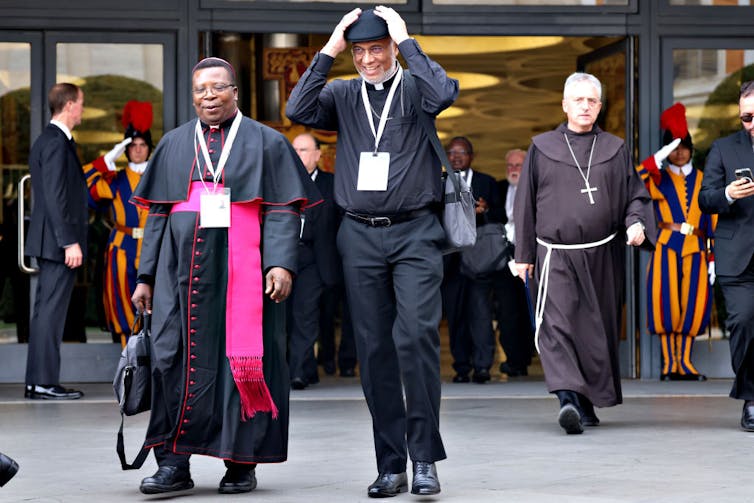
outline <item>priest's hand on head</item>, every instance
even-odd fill
[[[677,138],[657,151],[654,155],[655,162],[658,168],[660,168],[664,160],[677,148],[681,141],[681,138]]]
[[[350,25],[357,21],[362,11],[360,8],[356,8],[343,16],[341,20],[334,29],[329,40],[322,49],[321,52],[334,58],[347,48],[347,42],[345,38],[345,31]]]
[[[267,273],[265,279],[266,283],[265,294],[271,296],[269,297],[277,303],[284,301],[290,294],[292,287],[292,275],[287,269],[280,267],[272,267]]]
[[[152,287],[146,283],[138,283],[132,296],[131,300],[138,312],[146,312],[151,314],[152,310]]]
[[[379,5],[374,8],[375,15],[385,20],[390,36],[397,45],[409,38],[405,21],[402,18],[398,12],[391,8],[381,5]]]
[[[645,238],[644,229],[644,225],[640,222],[636,222],[626,229],[627,239],[627,244],[634,246],[640,246],[644,242]]]

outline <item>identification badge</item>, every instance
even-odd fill
[[[230,227],[230,188],[223,188],[215,193],[202,193],[200,196],[200,226],[204,228],[226,228]]]
[[[383,191],[387,190],[390,156],[389,152],[362,152],[360,155],[359,169],[357,183],[357,190],[362,191]]]

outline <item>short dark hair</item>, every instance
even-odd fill
[[[739,99],[748,97],[754,94],[754,79],[749,81],[743,82],[741,86],[740,91]]]
[[[51,115],[54,116],[61,112],[69,101],[77,102],[80,92],[80,88],[74,84],[70,83],[56,83],[50,90],[48,94],[48,104]]]
[[[451,139],[447,144],[448,148],[452,143],[457,141],[464,142],[467,146],[467,150],[469,154],[473,154],[473,147],[471,142],[467,137],[463,136],[456,136]]]
[[[236,76],[235,71],[231,64],[225,60],[220,58],[214,57],[209,57],[203,59],[196,64],[192,70],[192,76],[199,70],[207,68],[211,68],[220,67],[226,69],[231,79],[231,84],[235,86],[236,84]]]

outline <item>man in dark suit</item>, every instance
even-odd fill
[[[87,185],[70,131],[81,122],[84,100],[83,92],[74,84],[58,83],[51,88],[48,99],[52,120],[32,147],[29,160],[31,174],[33,204],[25,251],[28,256],[36,257],[39,270],[30,329],[26,376],[25,397],[35,399],[79,399],[83,392],[60,387],[60,348],[68,307],[71,299],[77,268],[81,266],[86,254],[87,222]]]
[[[741,427],[746,431],[754,431],[754,205],[752,175],[754,168],[754,80],[742,83],[739,99],[739,116],[742,122],[743,130],[714,142],[707,158],[699,200],[702,211],[719,214],[715,237],[715,251],[716,275],[722,290],[728,315],[726,325],[730,335],[731,360],[735,378],[730,397],[744,400]],[[738,171],[748,167],[748,174]]]
[[[495,344],[492,322],[491,290],[498,272],[479,275],[473,275],[461,266],[461,253],[455,253],[445,257],[445,276],[443,286],[443,302],[448,322],[451,353],[454,361],[453,366],[456,373],[453,382],[469,382],[469,372],[473,369],[472,381],[481,384],[490,380],[490,368],[494,361]],[[505,214],[495,179],[489,175],[470,169],[474,156],[472,144],[466,137],[454,137],[446,147],[448,158],[453,169],[461,171],[476,200],[477,227],[489,222],[502,222]]]
[[[292,144],[322,195],[324,201],[302,213],[302,225],[298,253],[298,273],[295,280],[289,303],[290,314],[288,331],[289,335],[289,363],[292,389],[304,389],[310,384],[318,383],[317,366],[313,348],[320,331],[320,300],[324,289],[337,283],[339,276],[338,256],[335,243],[335,238],[337,227],[337,213],[333,201],[333,175],[318,169],[317,166],[321,153],[316,140],[310,133],[297,135]]]
[[[510,377],[526,376],[534,348],[534,332],[529,313],[524,283],[507,268],[497,274],[495,284],[496,312],[499,334],[499,342],[505,353],[507,359],[500,364],[500,372],[506,374]],[[520,149],[512,149],[506,153],[506,178],[498,182],[498,186],[502,205],[505,209],[504,222],[508,239],[515,244],[515,230],[513,222],[513,207],[516,191],[526,152]]]

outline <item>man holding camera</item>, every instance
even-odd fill
[[[730,396],[744,401],[740,426],[746,431],[754,431],[754,231],[754,188],[751,171],[754,166],[754,80],[742,83],[739,98],[739,116],[743,126],[743,130],[715,141],[707,158],[702,186],[699,196],[699,204],[702,210],[709,213],[718,213],[719,217],[715,235],[716,274],[723,293],[728,316],[726,323],[730,336],[731,363],[736,376]]]

